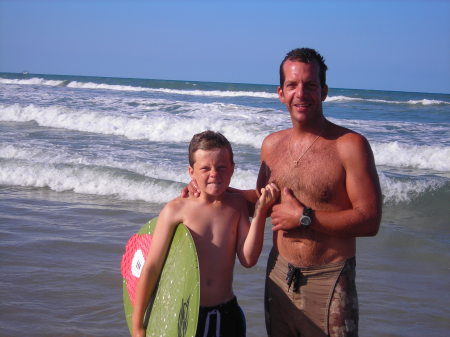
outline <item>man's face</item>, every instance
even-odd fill
[[[278,93],[280,101],[286,106],[291,116],[292,122],[301,124],[322,116],[322,102],[327,96],[328,89],[327,86],[322,87],[320,84],[319,72],[320,68],[318,63],[314,61],[310,63],[304,63],[299,61],[287,60],[283,66],[285,80],[282,88],[278,88]]]
[[[213,196],[219,196],[225,192],[229,185],[234,169],[234,165],[231,161],[231,156],[229,150],[226,148],[215,148],[217,149],[205,150],[198,149],[194,154],[194,159],[195,161],[193,167],[189,167],[189,173],[192,179],[196,180],[198,187],[202,193]]]

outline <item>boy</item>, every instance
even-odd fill
[[[194,135],[189,146],[189,175],[197,184],[200,191],[200,198],[176,198],[165,205],[159,216],[146,262],[141,273],[137,291],[132,321],[134,337],[146,336],[142,325],[145,308],[158,280],[168,248],[176,226],[181,222],[187,226],[192,234],[198,252],[200,275],[200,311],[196,337],[208,335],[208,331],[220,331],[220,336],[245,336],[245,320],[232,289],[233,272],[236,254],[243,266],[249,268],[255,265],[262,250],[266,213],[279,196],[279,189],[272,183],[261,189],[261,194],[255,206],[254,216],[250,225],[246,200],[241,196],[227,191],[234,169],[233,153],[229,141],[222,135],[211,130]],[[216,315],[216,320],[209,321],[210,314]]]

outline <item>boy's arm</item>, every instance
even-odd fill
[[[264,231],[266,216],[269,209],[275,202],[278,198],[280,193],[278,187],[272,183],[261,189],[261,194],[255,205],[255,213],[249,226],[248,214],[244,210],[241,215],[238,232],[238,245],[237,254],[240,262],[244,267],[249,268],[256,264],[262,250],[264,235]]]
[[[182,221],[177,217],[180,202],[170,201],[163,209],[159,215],[152,239],[149,251],[139,279],[132,318],[132,327],[133,337],[138,337],[145,336],[145,331],[143,325],[143,320],[146,308],[148,304],[150,297],[153,293],[161,272],[163,265],[175,228]]]

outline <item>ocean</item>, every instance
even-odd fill
[[[177,196],[189,180],[187,172],[187,146],[193,134],[209,129],[221,132],[230,140],[234,149],[236,168],[231,185],[238,188],[254,188],[259,167],[259,152],[262,141],[269,133],[290,127],[289,114],[277,99],[276,86],[244,84],[0,73],[0,274],[0,336],[127,336],[128,332],[123,312],[120,262],[128,238],[150,219],[157,216],[164,203]],[[383,193],[383,217],[379,233],[374,237],[357,239],[357,283],[360,306],[360,336],[374,337],[397,336],[449,336],[450,329],[450,94],[438,94],[331,88],[324,104],[325,115],[333,122],[352,129],[366,136],[372,146]],[[236,263],[234,288],[247,319],[248,337],[265,336],[263,298],[265,265],[271,245],[271,222],[267,222],[264,249],[257,266],[247,270]]]

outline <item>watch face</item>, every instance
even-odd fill
[[[309,226],[311,223],[312,222],[310,217],[305,215],[304,214],[301,218],[300,222],[302,226]]]

